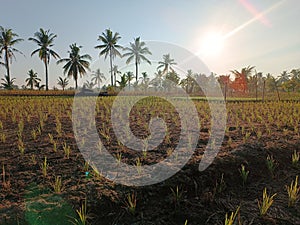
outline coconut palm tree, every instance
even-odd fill
[[[165,54],[167,55],[163,55],[163,61],[160,61],[158,62],[159,66],[158,65],[157,70],[159,70],[163,68],[163,74],[165,74],[165,75],[169,73],[169,69],[171,69],[173,71],[172,65],[176,65],[177,64],[174,59],[171,59],[170,54]]]
[[[5,64],[4,63],[0,61],[0,64],[1,66],[5,66]],[[0,60],[2,59],[2,55],[0,53]],[[1,49],[1,45],[0,43],[0,47]]]
[[[58,79],[58,83],[57,84],[62,87],[63,92],[64,91],[66,86],[70,83],[69,82],[68,78],[64,78],[60,77]]]
[[[58,36],[50,32],[50,30],[45,30],[41,28],[38,32],[34,33],[34,37],[30,37],[28,40],[32,41],[37,44],[40,47],[31,53],[31,57],[32,56],[37,53],[38,53],[39,57],[44,63],[45,67],[46,85],[46,90],[48,90],[48,66],[50,62],[50,58],[51,56],[55,58],[56,59],[61,57],[53,50],[51,48],[54,44],[53,45],[54,39]]]
[[[253,66],[247,66],[249,67],[242,68],[241,72],[237,70],[231,70],[230,72],[234,74],[235,75],[235,79],[232,85],[236,90],[241,91],[244,93],[248,90],[248,86],[247,84],[248,80],[251,75],[252,72],[255,67]]]
[[[57,61],[57,64],[63,63],[67,63],[63,66],[64,74],[68,75],[69,77],[73,77],[75,81],[75,89],[79,88],[77,82],[78,78],[78,74],[81,77],[86,74],[86,70],[89,70],[90,62],[87,60],[92,60],[91,56],[88,54],[80,55],[80,50],[83,46],[77,46],[75,42],[74,44],[69,45],[71,51],[68,51],[69,55],[69,58],[64,58]]]
[[[121,78],[121,80],[116,82],[119,84],[119,85],[121,89],[126,87],[127,81],[128,81],[126,75],[127,74],[123,74],[120,78]]]
[[[154,88],[155,86],[155,90],[162,89],[163,79],[163,72],[161,70],[157,70],[159,71],[154,74],[155,76],[155,78],[151,80],[149,84],[153,86]]]
[[[2,83],[0,84],[2,85],[4,89],[11,90],[13,89],[14,85],[15,78],[10,79],[6,74],[4,78],[2,78],[0,79],[4,82]]]
[[[114,33],[109,29],[107,29],[98,37],[98,41],[101,41],[102,43],[101,45],[95,46],[95,48],[100,50],[99,56],[105,55],[105,60],[109,55],[110,61],[111,83],[111,87],[112,86],[114,85],[113,78],[113,59],[117,56],[122,57],[122,54],[118,51],[123,49],[123,47],[117,44],[121,37],[118,32]]]
[[[118,66],[117,65],[113,65],[113,69],[112,70],[114,78],[114,86],[116,86],[116,76],[117,74],[121,74],[121,71],[118,70]]]
[[[186,78],[185,78],[180,81],[180,85],[184,88],[187,93],[192,93],[193,90],[195,85],[194,75],[193,71],[189,69],[190,70],[187,70]]]
[[[92,81],[85,80],[87,81],[83,84],[83,87],[89,89],[93,89],[93,87],[97,84],[92,82]]]
[[[28,71],[28,73],[29,77],[24,81],[27,82],[26,86],[30,86],[30,89],[33,90],[34,85],[35,85],[41,81],[41,79],[37,77],[37,73],[36,72],[35,73],[32,69]]]
[[[8,80],[10,81],[10,68],[9,64],[12,62],[12,58],[15,58],[14,52],[19,52],[17,53],[24,54],[12,46],[14,46],[16,44],[24,40],[20,38],[15,38],[19,36],[11,30],[13,29],[7,29],[0,26],[0,53],[1,55],[4,51],[4,57],[5,63],[0,63],[3,65],[5,65],[7,73],[6,75]]]
[[[95,83],[96,84],[98,84],[98,89],[100,89],[100,83],[104,82],[102,81],[107,79],[105,78],[104,74],[99,70],[101,69],[98,69],[92,73],[92,77],[91,81]]]
[[[37,90],[44,90],[44,89],[46,85],[42,84],[41,86],[40,82],[36,84],[35,83],[35,87],[39,89]]]
[[[279,78],[279,84],[281,85],[288,81],[290,79],[290,75],[287,71],[283,71],[278,78]]]
[[[134,43],[131,43],[130,41],[130,47],[131,48],[127,47],[123,50],[128,51],[127,53],[123,54],[123,57],[128,57],[126,64],[129,64],[133,59],[135,60],[136,76],[136,82],[138,78],[138,65],[142,62],[140,61],[145,61],[149,64],[151,65],[151,64],[150,60],[145,57],[146,54],[153,54],[149,51],[148,47],[145,47],[146,43],[142,41],[140,41],[140,37],[134,39]]]
[[[133,72],[129,71],[125,73],[126,79],[128,83],[129,89],[130,91],[131,83],[132,79],[133,81],[134,76]]]

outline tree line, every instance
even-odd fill
[[[147,72],[142,72],[139,78],[139,66],[142,61],[151,64],[147,56],[152,54],[145,42],[141,41],[140,37],[134,38],[134,41],[130,43],[129,47],[124,47],[119,44],[121,37],[118,32],[114,32],[110,29],[106,29],[97,39],[101,44],[95,46],[95,49],[99,50],[99,57],[109,58],[110,74],[110,83],[109,88],[123,88],[127,85],[129,89],[138,87],[144,89],[151,87],[155,90],[164,89],[170,90],[176,86],[180,86],[185,89],[187,93],[199,93],[203,92],[197,83],[201,83],[202,88],[211,83],[218,81],[225,95],[242,95],[249,94],[257,96],[259,92],[277,92],[279,98],[279,91],[290,92],[300,92],[300,69],[294,69],[289,72],[284,70],[277,78],[269,73],[265,75],[261,72],[257,72],[253,66],[249,66],[241,69],[241,71],[231,69],[230,74],[223,75],[219,75],[212,73],[208,76],[204,74],[197,74],[190,70],[187,71],[185,78],[181,79],[178,73],[174,70],[173,66],[177,64],[173,58],[168,54],[163,55],[162,60],[158,62],[157,71],[154,78],[150,80]],[[92,58],[89,54],[81,54],[82,46],[73,43],[69,45],[68,57],[63,58],[53,49],[55,40],[57,35],[41,28],[27,40],[37,45],[36,49],[32,51],[31,56],[37,55],[44,65],[45,69],[45,85],[40,84],[41,79],[37,75],[32,69],[28,71],[28,77],[26,78],[24,87],[43,89],[48,90],[50,58],[55,58],[57,64],[63,64],[62,67],[65,78],[59,77],[57,83],[64,90],[69,83],[68,77],[74,78],[75,84],[75,88],[78,89],[78,79],[83,77],[90,69],[90,65]],[[2,87],[6,89],[14,89],[15,78],[11,78],[10,68],[16,53],[23,55],[23,53],[15,47],[19,43],[25,40],[12,30],[0,26],[0,65],[6,69],[6,73],[2,79]],[[135,68],[135,75],[131,70],[123,74],[118,70],[118,66],[113,64],[115,57],[127,57],[126,64],[134,62]],[[84,82],[84,87],[89,88],[96,86],[100,89],[100,85],[106,78],[99,68],[95,71],[92,71],[92,80]]]

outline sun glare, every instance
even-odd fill
[[[216,56],[220,54],[224,46],[224,39],[221,33],[214,32],[210,32],[203,36],[201,43],[201,46],[200,53],[205,56]]]

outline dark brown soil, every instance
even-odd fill
[[[226,214],[236,210],[240,206],[238,217],[240,224],[247,225],[271,224],[286,225],[300,224],[300,210],[299,203],[294,207],[288,207],[288,196],[285,186],[290,184],[299,173],[299,168],[291,165],[291,156],[294,151],[300,151],[300,140],[298,134],[291,131],[283,134],[282,130],[272,129],[271,135],[264,132],[259,140],[254,134],[245,142],[241,133],[241,127],[245,124],[245,129],[251,131],[245,122],[236,127],[234,121],[229,121],[229,128],[218,156],[210,166],[203,172],[198,171],[198,166],[209,136],[209,125],[202,127],[196,151],[190,161],[177,174],[162,182],[154,185],[142,187],[129,187],[115,184],[101,176],[96,176],[91,167],[87,168],[90,174],[86,176],[85,162],[77,147],[72,128],[72,123],[67,113],[60,119],[63,131],[61,137],[55,130],[55,116],[50,112],[40,135],[34,140],[31,133],[32,129],[39,127],[39,121],[36,115],[32,115],[31,121],[24,121],[23,139],[25,144],[25,152],[23,156],[18,149],[17,122],[13,123],[10,117],[2,117],[3,129],[7,136],[5,143],[0,141],[0,161],[1,165],[0,198],[0,224],[33,224],[26,215],[28,204],[35,200],[30,194],[34,188],[42,193],[34,198],[43,199],[52,195],[52,185],[54,181],[54,176],[62,176],[64,190],[58,196],[72,208],[75,216],[75,210],[79,208],[86,198],[89,224],[107,224],[130,225],[134,224],[155,225],[164,224],[183,225],[187,219],[187,225],[224,224]],[[178,137],[178,128],[172,122],[176,117],[169,118],[168,126],[171,132],[171,142],[164,142],[141,163],[146,164],[151,164],[161,160],[167,156],[167,148],[175,147]],[[134,163],[137,154],[126,148],[119,147],[109,122],[103,127],[110,127],[110,133],[112,140],[106,144],[112,154],[122,151],[126,163]],[[259,216],[258,203],[261,199],[264,187],[271,194],[277,193],[274,199],[274,203],[264,217]],[[126,207],[126,200],[128,193],[135,193],[137,200],[136,210],[134,214],[130,213]],[[274,174],[269,173],[266,164],[267,155],[272,155],[277,164]],[[148,129],[142,129],[133,121],[131,127],[138,137],[148,136]],[[242,163],[250,171],[247,182],[243,184],[239,171]],[[46,156],[49,164],[47,176],[43,177],[40,165]],[[54,152],[53,144],[49,142],[48,133],[52,133],[57,144],[57,151]],[[63,150],[63,142],[71,147],[70,158],[66,157]],[[177,186],[181,196],[175,201],[171,189],[176,190]],[[54,224],[69,224],[70,218],[66,218],[65,223],[60,221]],[[97,128],[101,128],[103,124],[97,124]],[[229,135],[233,143],[228,143]],[[143,123],[150,118],[145,117]],[[220,182],[223,176],[224,183]],[[131,116],[135,116],[134,111]]]

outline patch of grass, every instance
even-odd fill
[[[36,184],[32,183],[28,187],[26,191],[25,198],[25,213],[24,217],[25,217],[26,224],[35,225],[71,225],[72,223],[68,221],[68,217],[75,217],[76,215],[71,205],[70,205],[59,195],[51,193],[50,190]]]

